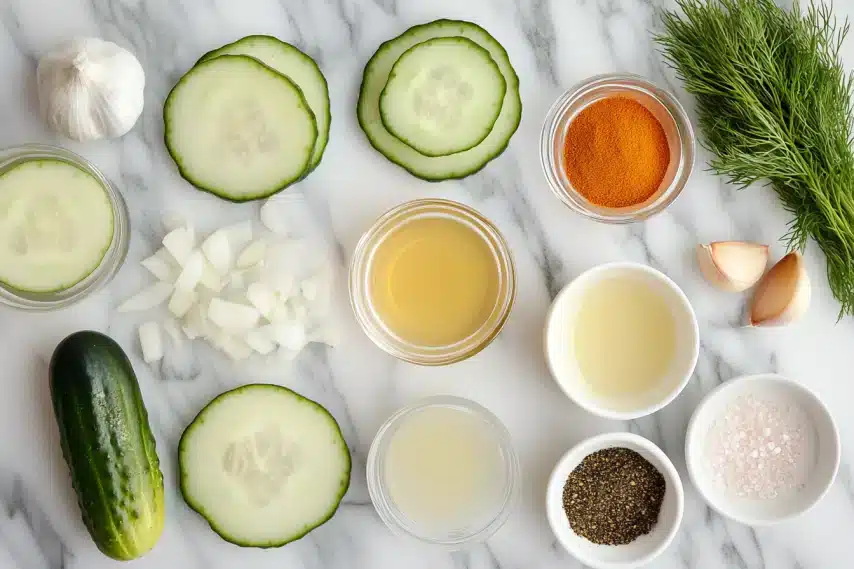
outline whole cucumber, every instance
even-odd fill
[[[92,331],[81,331],[68,336],[56,347],[50,363],[50,391],[65,460],[68,464],[84,522],[97,547],[106,555],[117,560],[132,560],[148,552],[158,540],[164,527],[164,498],[163,479],[147,414],[135,374],[126,354],[116,342],[104,334]]]

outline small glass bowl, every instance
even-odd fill
[[[83,157],[62,148],[39,144],[29,144],[0,150],[0,175],[11,168],[31,160],[48,159],[63,161],[93,176],[102,186],[111,204],[114,219],[112,240],[98,267],[84,279],[68,289],[47,293],[33,293],[19,290],[0,283],[0,302],[11,307],[28,311],[47,311],[60,309],[78,302],[109,283],[124,261],[128,250],[130,233],[129,218],[126,203],[119,192],[95,166]]]
[[[672,94],[637,75],[625,74],[610,74],[592,77],[568,90],[554,103],[546,118],[541,135],[541,160],[543,171],[551,189],[559,199],[573,210],[593,220],[608,223],[622,224],[643,220],[665,209],[679,194],[686,184],[693,167],[695,152],[695,139],[690,120],[682,106]],[[643,203],[621,208],[607,208],[592,203],[574,188],[566,174],[564,147],[569,125],[584,108],[597,101],[614,96],[629,98],[645,106],[661,123],[668,141],[671,156],[670,165],[657,192]]]
[[[495,226],[487,219],[471,207],[454,201],[439,199],[421,199],[404,203],[384,213],[362,237],[356,247],[350,270],[349,285],[351,302],[357,319],[365,332],[375,344],[390,354],[402,360],[421,365],[446,365],[466,359],[482,350],[497,336],[507,319],[515,299],[516,287],[515,269],[508,246]],[[454,219],[471,227],[487,244],[493,255],[499,280],[496,305],[481,327],[465,339],[452,344],[441,346],[429,346],[417,345],[407,341],[397,335],[385,325],[372,302],[370,280],[374,253],[386,237],[407,223],[422,217],[444,217]]]
[[[486,408],[468,399],[453,396],[439,395],[425,398],[397,411],[380,427],[372,443],[367,460],[367,484],[371,499],[380,517],[390,530],[396,534],[408,536],[429,544],[456,550],[487,540],[504,524],[511,512],[518,496],[519,462],[508,431],[498,418]],[[425,409],[434,407],[444,407],[471,413],[484,422],[496,436],[503,459],[505,486],[503,490],[501,502],[495,509],[495,515],[477,525],[455,528],[441,533],[418,526],[397,508],[389,494],[388,482],[385,478],[385,463],[391,440],[396,431],[408,418]]]

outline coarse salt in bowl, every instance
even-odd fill
[[[603,434],[586,439],[571,449],[559,460],[550,477],[546,497],[546,511],[549,524],[559,543],[571,554],[584,564],[595,569],[626,569],[641,566],[650,562],[663,552],[672,541],[680,526],[684,509],[684,490],[678,471],[664,452],[656,445],[644,437],[626,432],[616,432]],[[640,536],[629,544],[615,546],[596,544],[578,535],[573,531],[563,507],[563,490],[570,473],[589,455],[597,451],[614,447],[628,448],[638,453],[662,474],[665,480],[666,488],[657,523],[650,533]]]
[[[712,390],[695,410],[688,427],[686,439],[686,462],[690,478],[706,502],[720,514],[741,523],[753,526],[769,525],[793,518],[807,511],[821,499],[831,486],[839,466],[841,453],[839,435],[830,412],[817,395],[799,383],[775,374],[762,374],[732,379]]]

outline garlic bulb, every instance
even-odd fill
[[[811,295],[811,288],[810,281],[800,254],[796,252],[791,252],[774,265],[762,279],[757,287],[749,309],[749,325],[757,327],[776,326],[786,325],[800,318],[808,307]]]
[[[37,67],[37,86],[41,113],[50,128],[74,140],[83,141],[120,137],[131,129],[142,112],[145,78],[142,66],[133,54],[113,43],[96,38],[76,38],[61,45],[55,50],[42,57]]]
[[[697,253],[700,269],[706,279],[715,286],[723,290],[731,292],[739,292],[751,287],[759,280],[765,269],[768,259],[768,246],[753,243],[733,241],[715,242],[706,245],[697,245]]]

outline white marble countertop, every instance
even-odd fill
[[[167,526],[161,541],[149,555],[127,566],[143,569],[223,569],[227,568],[364,569],[548,569],[580,566],[557,545],[544,518],[545,479],[559,455],[586,435],[613,430],[630,430],[658,442],[679,468],[687,490],[683,526],[671,547],[649,567],[668,569],[687,567],[838,569],[852,566],[854,543],[854,318],[836,323],[837,307],[826,286],[821,252],[811,243],[805,256],[814,282],[812,307],[802,322],[787,329],[764,331],[738,328],[743,298],[713,291],[700,277],[692,255],[695,243],[734,238],[770,243],[776,258],[784,252],[780,243],[788,218],[769,189],[756,187],[740,192],[702,169],[709,155],[701,151],[693,178],[680,198],[664,213],[644,223],[625,227],[599,225],[573,214],[550,193],[539,169],[539,134],[544,114],[561,91],[589,75],[614,71],[636,72],[673,88],[690,110],[693,103],[665,69],[649,38],[661,0],[176,0],[0,0],[0,147],[38,141],[59,144],[87,156],[118,184],[130,206],[133,231],[127,264],[110,286],[69,310],[36,316],[0,308],[0,569],[104,569],[122,565],[99,554],[84,529],[60,452],[48,394],[45,364],[58,341],[72,331],[89,328],[108,332],[126,348],[135,364],[157,441],[167,486]],[[440,369],[414,367],[385,355],[363,335],[349,311],[343,281],[335,296],[345,335],[340,347],[306,349],[291,370],[235,367],[199,348],[183,358],[170,355],[155,369],[141,363],[134,328],[138,320],[115,314],[115,306],[144,282],[138,261],[158,244],[164,212],[180,212],[203,228],[257,215],[258,205],[232,205],[192,189],[178,176],[162,145],[161,103],[174,82],[203,52],[247,34],[270,33],[300,46],[317,59],[331,86],[333,119],[330,143],[320,168],[299,186],[308,204],[303,221],[327,240],[344,267],[358,238],[376,216],[395,204],[418,197],[446,197],[472,204],[497,224],[511,245],[518,271],[518,300],[504,331],[488,349],[468,361]],[[276,381],[325,404],[341,423],[356,461],[350,490],[334,519],[300,541],[277,550],[242,549],[221,541],[182,500],[175,487],[176,447],[181,431],[204,403],[222,390],[251,381]],[[442,17],[470,19],[481,24],[505,45],[520,77],[524,109],[522,123],[507,152],[482,172],[463,181],[432,184],[416,180],[372,150],[355,122],[355,100],[363,65],[379,44],[414,24]],[[550,299],[572,277],[597,263],[630,259],[660,268],[683,288],[698,312],[702,351],[695,375],[679,398],[654,416],[626,423],[598,420],[568,402],[549,377],[541,351],[541,328]],[[487,544],[453,555],[391,536],[370,505],[364,474],[365,456],[376,429],[392,411],[420,396],[442,392],[469,397],[491,408],[510,429],[523,466],[523,500],[506,525]],[[686,477],[683,447],[686,424],[698,400],[717,384],[740,374],[772,371],[797,379],[821,394],[835,415],[842,436],[843,463],[834,486],[822,502],[800,519],[771,528],[753,529],[721,519],[704,504]],[[98,35],[134,50],[147,72],[146,109],[135,129],[121,140],[80,145],[55,138],[35,114],[34,71],[39,54],[72,35]],[[854,2],[836,0],[838,16],[854,17]],[[854,67],[854,37],[845,45],[845,60]]]

